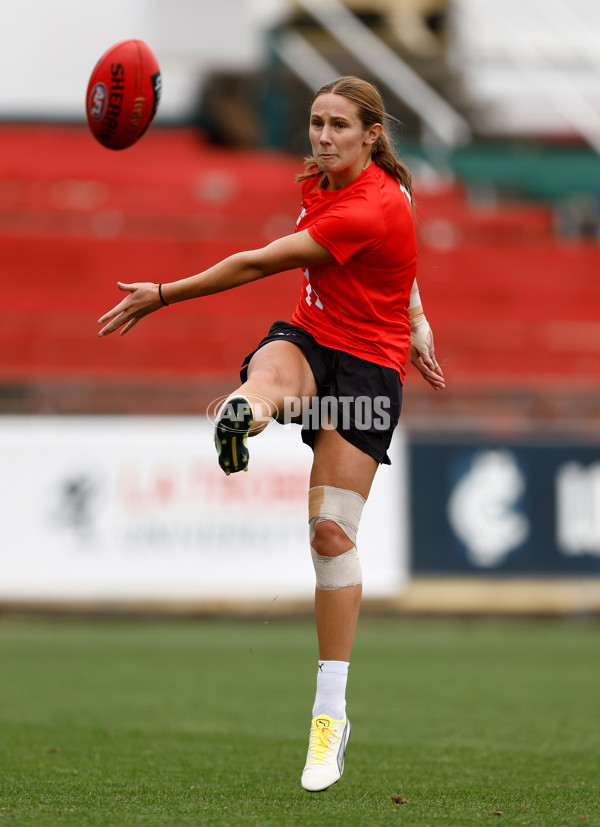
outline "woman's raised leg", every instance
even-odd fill
[[[217,414],[215,425],[215,440],[220,466],[226,474],[248,469],[249,453],[246,438],[261,433],[273,417],[280,415],[288,408],[298,412],[302,399],[316,395],[317,389],[315,380],[309,365],[300,347],[288,341],[270,341],[254,353],[249,365],[247,380],[228,397]]]

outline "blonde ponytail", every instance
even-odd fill
[[[384,131],[375,143],[372,153],[372,160],[392,177],[396,178],[413,199],[412,175],[408,167],[394,154],[389,137]]]

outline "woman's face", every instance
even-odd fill
[[[380,124],[376,124],[366,130],[359,117],[357,106],[346,97],[332,93],[325,93],[316,98],[311,108],[309,136],[314,156],[321,170],[328,175],[330,183],[336,188],[344,186],[358,176],[370,158],[372,145],[378,138],[382,128]]]

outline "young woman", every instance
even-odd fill
[[[306,159],[302,183],[302,207],[295,232],[260,249],[236,253],[196,276],[166,283],[117,284],[128,295],[100,319],[100,335],[129,331],[142,317],[167,305],[216,293],[294,268],[303,269],[302,293],[291,322],[277,322],[242,366],[242,383],[221,407],[215,424],[215,440],[220,466],[227,474],[247,469],[249,456],[246,437],[260,432],[273,417],[302,419],[302,439],[314,449],[309,492],[310,549],[316,574],[315,611],[319,651],[316,698],[313,707],[307,761],[302,776],[302,787],[314,791],[326,789],[341,777],[350,730],[345,698],[349,661],[361,602],[362,576],[355,542],[360,518],[379,463],[390,463],[387,452],[399,415],[407,355],[434,389],[443,389],[445,380],[434,354],[432,333],[422,311],[416,280],[416,242],[411,204],[412,190],[410,170],[395,157],[384,128],[385,109],[377,88],[356,77],[342,77],[318,90],[311,104],[309,134],[313,155]]]

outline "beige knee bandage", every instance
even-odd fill
[[[309,532],[312,557],[316,575],[316,588],[324,590],[330,590],[362,584],[362,573],[356,545],[356,537],[365,499],[355,491],[328,486],[319,486],[309,489]],[[336,523],[354,544],[352,548],[343,554],[332,557],[318,554],[312,546],[315,535],[315,525],[323,521],[331,521]]]

